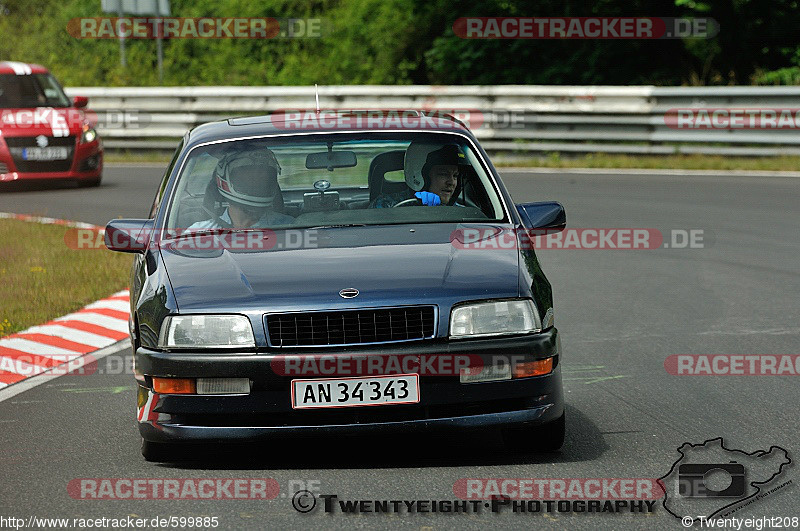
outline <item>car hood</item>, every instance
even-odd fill
[[[42,107],[38,108],[6,108],[0,109],[0,126],[3,136],[10,137],[44,135],[50,137],[58,137],[75,136],[81,133],[84,123],[93,121],[93,113],[74,108],[61,108]]]
[[[519,278],[518,253],[516,249],[465,249],[457,243],[458,223],[312,229],[293,233],[316,236],[300,248],[257,251],[222,249],[185,251],[162,243],[161,252],[180,311],[286,311],[387,306],[428,303],[446,305],[465,300],[517,297]],[[338,293],[345,288],[355,288],[360,292],[356,298],[344,299]],[[289,240],[282,231],[276,235],[278,242]]]

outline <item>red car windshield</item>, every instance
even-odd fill
[[[68,107],[72,104],[54,77],[49,74],[17,75],[11,74],[0,74],[0,108],[24,108],[47,107]]]

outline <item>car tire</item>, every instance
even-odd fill
[[[507,448],[513,451],[523,453],[546,452],[553,452],[557,451],[562,447],[565,437],[565,415],[563,414],[558,419],[542,425],[526,425],[510,427],[503,430],[502,434],[504,442]]]
[[[92,187],[96,187],[100,185],[103,177],[98,177],[94,179],[80,180],[77,181],[78,187],[83,188]]]
[[[141,449],[141,453],[145,460],[149,462],[167,462],[175,460],[178,454],[178,450],[177,445],[168,444],[149,441],[142,439]]]

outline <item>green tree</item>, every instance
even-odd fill
[[[597,0],[590,4],[575,0],[309,0],[302,2],[283,0],[171,0],[174,17],[234,17],[323,18],[326,30],[321,38],[274,39],[172,39],[164,42],[165,85],[435,84],[653,84],[660,85],[697,84],[800,83],[800,46],[795,35],[800,19],[797,0],[673,0],[672,4],[657,0]],[[120,67],[118,42],[113,39],[76,39],[66,32],[68,22],[73,18],[102,16],[99,0],[0,0],[0,58],[39,63],[49,67],[66,85],[139,86],[157,85],[156,44],[151,40],[127,40],[128,68]],[[456,19],[471,16],[585,16],[712,17],[719,23],[720,33],[711,39],[606,40],[483,40],[459,38],[452,29]]]

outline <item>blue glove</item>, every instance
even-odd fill
[[[414,194],[416,197],[422,201],[423,205],[428,206],[437,206],[441,204],[441,200],[439,196],[433,193],[424,191],[421,191]]]

